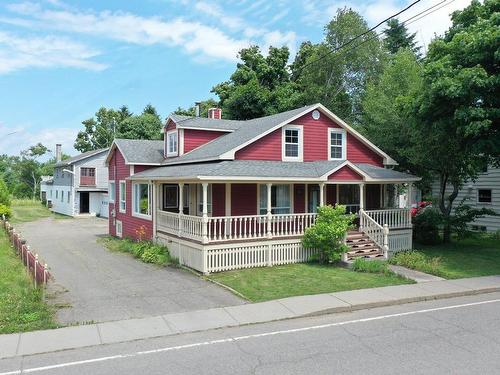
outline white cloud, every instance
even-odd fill
[[[201,15],[213,17],[211,19],[215,24],[219,23],[228,27],[233,30],[239,30],[244,28],[245,23],[240,17],[228,15],[220,6],[214,3],[209,3],[204,1],[200,1],[195,4],[195,9],[203,14]]]
[[[333,5],[325,0],[303,0],[304,15],[302,21],[310,25],[329,22],[335,15],[338,8],[349,7],[363,15],[370,27],[374,26],[384,19],[396,13],[409,4],[409,2],[402,4],[397,0],[387,0],[371,1],[356,3],[351,3],[342,1],[334,3]],[[431,41],[435,34],[441,35],[445,31],[451,26],[451,21],[450,14],[456,10],[462,9],[470,4],[471,0],[449,0],[444,7],[414,23],[408,25],[409,31],[417,33],[417,42],[424,47]],[[398,18],[401,22],[409,18],[437,3],[437,1],[432,3],[424,1],[415,5],[407,11],[401,14]],[[382,27],[377,31],[383,31]]]
[[[168,21],[163,20],[157,17],[142,17],[126,12],[119,12],[104,11],[100,12],[86,11],[75,11],[44,9],[38,5],[29,3],[9,4],[8,10],[29,18],[35,22],[37,26],[60,31],[93,35],[130,43],[143,45],[164,44],[170,46],[179,46],[189,53],[206,55],[208,57],[232,61],[236,60],[238,50],[250,44],[249,40],[233,38],[216,27],[207,26],[199,22],[187,21],[179,18]]]
[[[9,73],[21,69],[31,67],[70,67],[97,71],[105,69],[106,65],[91,60],[94,56],[100,55],[98,51],[80,43],[75,42],[68,39],[54,36],[34,37],[23,37],[0,31],[0,74]]]
[[[62,143],[63,151],[68,154],[74,154],[78,152],[74,150],[73,146],[78,130],[71,128],[58,128],[44,129],[37,131],[33,131],[30,126],[2,126],[0,123],[0,149],[2,154],[4,153],[10,155],[18,155],[20,151],[25,149],[40,142],[51,150],[54,149],[56,143]]]
[[[277,47],[284,45],[288,46],[290,53],[290,57],[293,58],[296,52],[296,37],[297,39],[296,33],[292,31],[284,33],[279,31],[272,31],[267,33],[263,36],[264,42],[263,51],[266,52],[270,46]]]

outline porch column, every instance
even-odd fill
[[[231,183],[226,183],[225,186],[225,216],[231,216]]]
[[[151,212],[153,224],[153,229],[152,238],[155,242],[156,238],[157,228],[157,187],[156,182],[152,181],[150,181],[151,191],[151,195],[152,199],[151,204]]]
[[[202,183],[202,196],[203,200],[202,205],[202,217],[203,221],[202,234],[202,241],[204,244],[208,243],[208,206],[207,202],[208,196],[208,183]]]
[[[268,238],[272,238],[272,201],[271,203],[272,196],[271,191],[272,193],[272,183],[269,183],[265,186],[267,187],[266,191],[267,197],[267,236]]]
[[[365,194],[365,185],[364,183],[360,183],[359,185],[360,193],[360,203],[359,201],[360,210],[364,210]]]
[[[411,208],[412,202],[413,187],[413,183],[408,183],[407,193],[407,197],[406,208]]]
[[[324,183],[320,183],[319,185],[320,189],[320,200],[319,205],[320,207],[324,206],[324,191],[325,185]]]
[[[183,214],[183,191],[184,183],[179,183],[178,205],[179,213],[179,230],[178,234],[181,239],[182,236],[183,226],[183,222],[182,218]]]

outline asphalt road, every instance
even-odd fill
[[[338,314],[284,321],[154,339],[114,345],[96,347],[0,361],[0,375],[25,373],[64,375],[136,374],[353,374],[500,374],[500,292],[474,296],[425,302]]]
[[[69,324],[92,321],[97,322],[144,317],[242,304],[245,302],[223,288],[202,279],[187,271],[170,267],[160,267],[144,263],[126,254],[110,252],[98,242],[98,238],[107,234],[107,220],[95,218],[75,219],[59,219],[48,218],[19,225],[18,229],[27,240],[33,250],[37,251],[48,264],[55,281],[49,284],[52,297],[50,301],[65,308],[58,309],[57,317],[60,322]]]

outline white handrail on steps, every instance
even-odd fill
[[[362,209],[359,210],[360,224],[360,230],[364,233],[375,243],[384,251],[384,255],[387,259],[389,250],[388,243],[389,228],[387,224],[381,225],[379,224]]]

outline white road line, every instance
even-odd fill
[[[61,363],[59,364],[31,368],[0,373],[0,375],[17,375],[38,372],[67,367],[76,366],[107,361],[134,357],[164,352],[180,350],[198,347],[225,343],[245,340],[255,338],[315,330],[345,325],[360,323],[418,314],[475,306],[500,302],[500,299],[490,300],[435,308],[398,313],[379,316],[332,323],[293,329],[274,331],[262,333],[201,342],[176,346],[162,348],[145,351],[140,351],[128,354],[121,354],[78,361]]]

